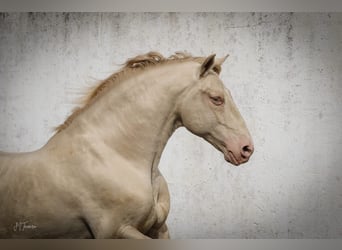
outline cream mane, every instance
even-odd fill
[[[140,71],[148,67],[152,67],[158,65],[169,63],[188,61],[193,61],[201,63],[205,60],[205,57],[193,57],[191,54],[183,52],[177,52],[169,57],[167,58],[157,52],[150,52],[145,54],[139,55],[133,58],[129,59],[125,62],[123,67],[113,74],[106,79],[102,81],[97,85],[89,90],[89,91],[81,100],[80,107],[75,108],[69,116],[63,123],[54,129],[58,133],[67,127],[72,122],[74,118],[78,115],[90,105],[96,99],[105,91],[107,90],[110,85],[117,83],[133,75],[138,71]],[[216,65],[213,70],[220,74],[221,69],[220,65]]]

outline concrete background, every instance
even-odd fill
[[[171,138],[162,157],[160,168],[168,182],[171,195],[171,209],[168,222],[172,238],[342,238],[342,135],[341,131],[342,119],[341,111],[342,99],[342,13],[128,13],[50,13],[46,14],[12,13],[0,15],[0,150],[17,152],[34,150],[44,145],[52,133],[52,128],[63,122],[85,89],[115,71],[127,58],[152,50],[156,50],[167,56],[176,51],[187,51],[195,55],[208,55],[215,52],[218,56],[230,55],[223,68],[221,76],[234,98],[249,127],[254,140],[256,150],[249,163],[238,167],[227,164],[220,153],[203,140],[180,128]]]

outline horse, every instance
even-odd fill
[[[164,239],[170,237],[166,221],[170,207],[170,199],[167,183],[158,168],[162,152],[169,138],[177,128],[183,126],[193,134],[201,137],[223,153],[225,160],[234,165],[239,165],[248,161],[254,150],[252,139],[245,122],[232,99],[230,92],[225,86],[219,76],[222,64],[228,57],[218,58],[213,54],[207,57],[197,57],[184,53],[176,53],[169,57],[165,57],[157,52],[149,52],[127,60],[120,69],[91,89],[77,109],[57,128],[54,134],[43,147],[33,152],[21,153],[0,153],[0,238],[113,238],[136,239]]]

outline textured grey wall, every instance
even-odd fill
[[[168,56],[176,51],[185,50],[195,55],[208,55],[213,52],[220,56],[231,54],[223,67],[222,78],[230,90],[248,125],[254,139],[256,151],[248,164],[238,167],[227,164],[221,154],[204,141],[192,135],[184,129],[179,129],[170,140],[163,155],[160,167],[168,182],[171,194],[171,211],[168,221],[172,238],[342,238],[342,135],[341,131],[342,77],[342,14],[262,13],[136,13],[41,14],[0,14],[0,151],[29,151],[41,147],[52,134],[52,128],[63,121],[84,89],[113,72],[128,58],[154,49]]]

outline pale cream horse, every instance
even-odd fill
[[[132,238],[136,239],[155,238],[169,238],[169,233],[165,223],[169,210],[169,194],[167,184],[157,167],[163,150],[169,138],[178,127],[184,126],[190,131],[206,140],[223,153],[226,160],[235,165],[247,162],[253,151],[253,144],[245,123],[233,101],[229,92],[224,86],[219,77],[221,66],[225,58],[215,60],[215,54],[206,58],[177,53],[167,59],[158,53],[153,52],[128,60],[122,69],[105,80],[90,93],[82,107],[75,111],[62,125],[57,128],[57,132],[44,147],[32,153],[0,153],[0,238]]]

